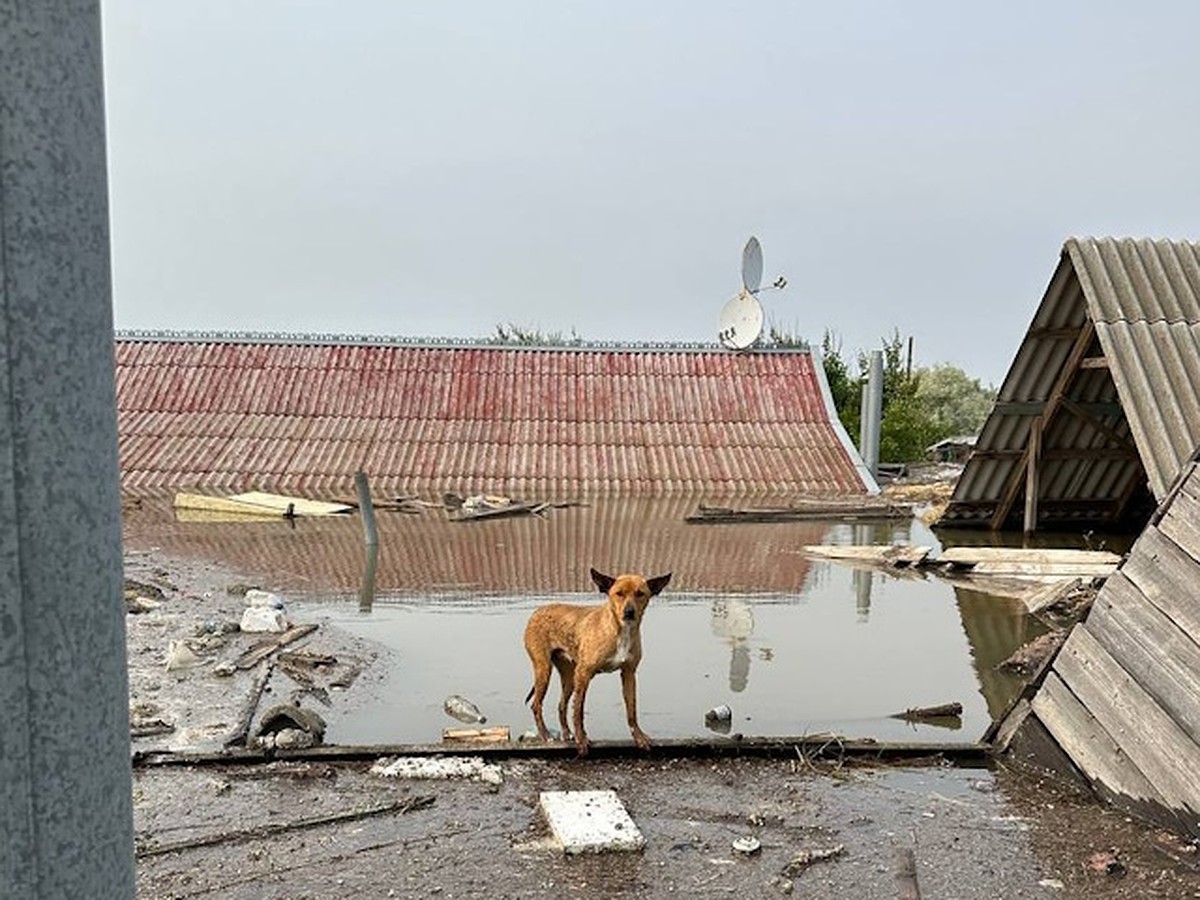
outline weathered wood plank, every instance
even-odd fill
[[[1158,526],[1162,533],[1170,538],[1191,556],[1200,558],[1200,500],[1181,490],[1174,498]]]
[[[1081,580],[1078,576],[1033,589],[1022,599],[1028,612],[1032,614],[1040,612],[1053,606],[1065,599],[1069,594],[1081,585]]]
[[[1200,564],[1157,528],[1150,525],[1143,533],[1121,571],[1146,598],[1194,640],[1200,641],[1200,605],[1192,597],[1193,586],[1200,582]]]
[[[1107,577],[1117,570],[1117,563],[1070,563],[1056,563],[1048,562],[995,560],[976,563],[970,570],[976,574],[1062,577]]]
[[[1001,560],[1025,563],[1060,564],[1076,563],[1095,564],[1119,564],[1121,559],[1120,555],[1107,551],[1094,551],[1074,549],[1055,549],[991,547],[956,547],[943,550],[938,558],[942,562],[964,565]]]
[[[1089,781],[1115,797],[1127,797],[1136,802],[1151,802],[1166,806],[1165,800],[1122,750],[1108,733],[1055,673],[1050,672],[1031,704],[1033,712]]]
[[[1196,742],[1200,743],[1200,647],[1171,620],[1145,598],[1125,576],[1118,572],[1096,599],[1088,623],[1088,629],[1114,658]]]
[[[1200,810],[1200,783],[1194,775],[1200,771],[1200,748],[1112,657],[1083,624],[1076,627],[1056,659],[1054,671],[1172,808],[1195,813]]]
[[[893,545],[859,546],[807,545],[802,548],[806,554],[825,558],[850,560],[896,566],[919,565],[927,558],[933,548],[926,546],[913,546]]]

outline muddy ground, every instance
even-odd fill
[[[1161,832],[1100,806],[1089,797],[1003,763],[991,769],[928,766],[878,767],[765,759],[673,760],[631,758],[587,761],[536,759],[501,761],[502,782],[397,780],[370,773],[370,763],[277,762],[244,765],[134,766],[134,791],[139,897],[369,897],[704,896],[897,897],[893,858],[898,850],[913,848],[922,898],[1063,897],[1200,897],[1200,877],[1186,852],[1164,853]],[[258,637],[221,628],[239,618],[246,603],[231,586],[273,587],[259,575],[229,572],[217,564],[168,558],[151,548],[127,549],[126,577],[163,591],[155,608],[128,616],[132,722],[140,729],[133,749],[214,750],[243,726],[262,671],[257,667],[220,677],[213,670],[241,654]],[[644,852],[569,859],[550,846],[537,806],[540,790],[614,788],[647,840]],[[274,670],[256,710],[296,698],[316,710],[332,708],[370,679],[379,648],[324,627],[292,647],[338,659],[312,686]],[[171,640],[189,640],[199,661],[175,672],[164,669]],[[761,851],[747,858],[734,853],[732,841],[747,834],[759,838]],[[788,866],[798,854],[841,848],[837,856],[805,866]]]

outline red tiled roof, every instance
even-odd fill
[[[133,339],[117,338],[116,367],[122,476],[126,488],[272,489],[296,492],[347,492],[355,470],[366,471],[381,492],[485,491],[553,498],[603,491],[805,494],[834,495],[865,492],[864,481],[824,402],[823,375],[807,352],[750,352],[624,348],[550,349],[452,346]]]

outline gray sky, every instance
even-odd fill
[[[949,361],[986,382],[999,383],[1052,273],[1064,238],[1073,234],[1200,238],[1200,180],[1197,176],[1200,5],[1191,0],[1015,2],[714,3],[710,2],[282,2],[104,0],[104,24],[116,326],[123,328],[229,329],[475,337],[506,321],[603,340],[715,340],[719,308],[738,288],[742,244],[753,233],[764,245],[766,281],[786,274],[789,288],[762,296],[770,320],[817,343],[826,328],[840,335],[847,357],[897,329],[915,338],[917,366]]]

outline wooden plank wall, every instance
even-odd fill
[[[1200,531],[1200,471],[1193,462],[1136,543],[1122,568],[1106,580],[1086,621],[1075,627],[1031,703],[1033,714],[1100,794],[1122,805],[1200,836]]]

